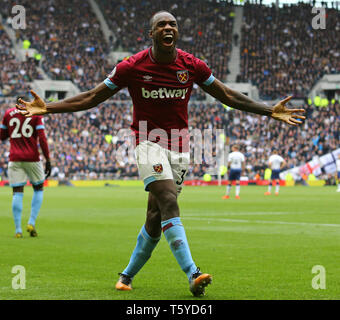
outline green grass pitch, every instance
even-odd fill
[[[279,300],[294,299],[340,299],[340,194],[335,192],[335,187],[290,187],[282,188],[279,196],[264,197],[265,187],[241,187],[241,201],[232,197],[228,200],[221,200],[226,187],[185,187],[179,199],[182,219],[194,260],[201,270],[213,274],[213,283],[206,289],[206,296],[199,299],[219,300],[272,299]],[[37,222],[38,238],[30,238],[24,230],[24,239],[14,239],[14,224],[11,212],[11,188],[0,188],[0,299],[74,299],[193,300],[198,299],[191,296],[186,276],[180,269],[163,235],[150,260],[133,280],[134,291],[128,292],[119,292],[113,289],[119,273],[125,268],[136,243],[136,238],[145,218],[147,194],[139,187],[83,188],[61,187],[45,189],[44,200]],[[12,289],[12,266],[23,265],[26,271],[26,290],[16,290]],[[325,268],[326,289],[315,290],[312,286],[313,277],[312,268],[318,264]],[[24,199],[23,228],[25,228],[29,215],[32,190],[26,186]]]

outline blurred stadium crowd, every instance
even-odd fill
[[[137,52],[151,45],[148,35],[149,25],[148,19],[156,10],[167,9],[175,15],[179,23],[180,39],[177,47],[192,53],[207,62],[216,77],[227,81],[231,44],[239,45],[241,50],[241,71],[236,80],[242,82],[251,82],[259,87],[261,99],[276,99],[288,94],[303,98],[313,85],[323,74],[340,73],[340,43],[336,40],[340,30],[340,11],[333,9],[327,10],[327,30],[314,30],[309,26],[312,18],[311,6],[306,4],[289,5],[279,9],[258,5],[245,5],[240,44],[232,35],[232,29],[234,16],[231,3],[195,0],[172,1],[130,0],[96,0],[109,26],[117,36],[108,43],[104,39],[98,20],[87,1],[48,0],[39,2],[22,0],[20,4],[24,6],[29,17],[26,30],[16,30],[16,41],[29,40],[31,47],[36,49],[43,57],[40,62],[32,58],[20,63],[14,55],[12,44],[3,27],[11,24],[11,9],[17,2],[13,0],[3,0],[0,10],[3,19],[0,24],[0,96],[4,97],[0,106],[1,119],[6,108],[14,106],[15,96],[28,94],[29,84],[33,79],[42,79],[39,66],[51,80],[71,80],[82,90],[87,90],[104,80],[113,67],[106,59],[110,51],[119,50]],[[307,120],[299,128],[287,126],[264,117],[225,109],[221,104],[203,104],[204,94],[196,85],[193,91],[189,117],[191,128],[206,129],[224,129],[230,143],[240,143],[247,159],[247,175],[251,179],[258,175],[263,176],[269,154],[274,147],[279,149],[289,168],[310,160],[316,154],[323,154],[339,146],[339,128],[340,112],[338,103],[333,102],[322,108],[306,104]],[[51,115],[45,117],[46,130],[54,166],[52,176],[60,179],[111,178],[139,178],[133,155],[124,153],[131,142],[127,139],[120,140],[116,133],[122,128],[127,129],[131,123],[132,107],[127,90],[121,90],[114,98],[81,115],[76,114]],[[9,144],[1,144],[0,165],[0,175],[5,176]],[[202,177],[208,168],[207,164],[191,165],[189,177]]]
[[[313,29],[311,25],[314,16],[311,5],[301,3],[294,6],[286,6],[278,10],[273,7],[269,7],[257,5],[245,5],[243,18],[241,50],[241,72],[237,80],[241,82],[251,82],[259,87],[261,99],[275,99],[284,95],[288,92],[298,98],[305,97],[314,84],[325,74],[340,73],[340,43],[334,39],[339,39],[340,29],[340,11],[332,8],[327,9],[327,29]]]
[[[181,35],[177,47],[192,53],[208,63],[214,73],[219,79],[228,80],[228,63],[233,39],[232,30],[234,16],[232,4],[224,2],[184,0],[177,3],[170,0],[157,1],[139,0],[96,0],[109,26],[115,33],[115,40],[107,44],[100,28],[100,24],[87,1],[77,0],[52,0],[37,2],[22,0],[20,4],[24,6],[28,15],[27,28],[16,32],[17,41],[28,39],[32,47],[42,54],[41,67],[51,79],[74,81],[82,91],[91,88],[105,77],[113,69],[106,60],[108,53],[114,50],[122,50],[134,53],[151,45],[148,33],[150,15],[161,9],[167,9],[177,17]],[[251,82],[259,87],[261,99],[276,99],[288,93],[293,94],[297,97],[304,97],[313,84],[325,74],[340,73],[340,43],[336,40],[340,31],[340,11],[332,8],[327,8],[327,30],[315,30],[310,26],[313,16],[310,4],[299,3],[278,8],[246,3],[244,10],[241,43],[235,42],[241,49],[241,71],[236,80],[240,82]],[[6,74],[1,76],[3,84],[12,84],[11,90],[5,90],[6,95],[14,95],[26,88],[22,80],[40,78],[33,63],[27,62],[16,68],[16,61],[12,56],[11,62],[7,62]],[[16,4],[16,0],[3,0],[3,4],[0,8],[4,24],[11,25],[11,8]],[[10,42],[0,27],[2,64],[4,54],[10,54]],[[18,69],[23,73],[18,78]]]
[[[12,46],[11,41],[0,23],[0,67],[1,65],[0,74],[0,96],[11,96],[19,94],[26,94],[30,88],[29,83],[34,79],[41,79],[41,76],[37,70],[35,64],[34,59],[30,58],[26,61],[22,62],[18,61],[14,55],[11,48]]]
[[[287,161],[287,168],[292,168],[312,159],[314,155],[321,155],[329,152],[339,147],[340,121],[340,105],[336,103],[320,108],[310,105],[303,106],[307,111],[307,119],[301,127],[288,126],[263,116],[254,115],[234,110],[225,109],[221,104],[210,104],[195,102],[189,105],[189,129],[212,129],[212,133],[216,134],[216,129],[224,129],[228,144],[238,143],[246,157],[246,174],[249,179],[263,178],[269,156],[274,148],[278,149],[280,153]],[[137,166],[135,162],[129,128],[132,118],[132,104],[128,101],[122,101],[108,100],[99,107],[89,110],[79,117],[74,114],[53,114],[45,117],[45,124],[53,166],[52,177],[61,179],[99,179],[138,178]],[[211,166],[203,157],[203,164],[191,164],[188,178],[201,178]],[[0,170],[4,177],[6,173],[9,144],[2,144],[2,151],[0,159]],[[5,109],[14,105],[14,101],[1,104],[0,115],[3,116]],[[212,149],[214,158],[216,155],[216,138],[214,135]],[[192,142],[191,147],[191,153],[192,161],[194,147]],[[124,133],[121,129],[126,129]]]

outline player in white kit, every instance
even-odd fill
[[[338,158],[336,161],[337,173],[337,187],[338,185],[336,192],[340,192],[340,155],[339,153]]]
[[[228,165],[229,175],[228,184],[226,190],[226,195],[221,198],[224,199],[228,199],[231,197],[229,196],[232,184],[232,181],[236,181],[236,188],[235,197],[236,199],[240,199],[239,192],[240,194],[240,179],[241,175],[245,168],[245,159],[244,155],[240,152],[239,153],[239,149],[238,145],[234,145],[232,148],[233,153],[232,151],[229,155],[228,160]]]
[[[264,195],[271,195],[271,190],[273,182],[274,180],[275,188],[275,195],[279,195],[280,182],[279,184],[280,177],[279,177],[281,170],[281,169],[285,164],[285,160],[280,156],[278,154],[277,150],[274,149],[272,155],[270,156],[268,161],[269,167],[272,171],[271,177],[270,180],[268,187],[268,191],[264,193],[266,194]]]

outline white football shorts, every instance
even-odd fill
[[[11,187],[25,186],[28,179],[32,185],[37,185],[42,184],[45,180],[45,176],[43,167],[42,162],[20,162],[14,161],[16,162],[9,162],[8,169],[9,183]]]
[[[144,182],[144,187],[146,191],[149,191],[148,185],[153,181],[170,179],[174,181],[178,195],[181,191],[183,182],[188,170],[190,159],[190,152],[184,153],[168,150],[155,143],[148,141],[143,141],[135,148],[135,155],[140,177]]]

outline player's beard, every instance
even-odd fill
[[[175,36],[170,46],[165,44],[163,39],[161,38],[158,40],[154,41],[154,45],[157,51],[165,55],[173,55],[175,54],[177,38]]]

